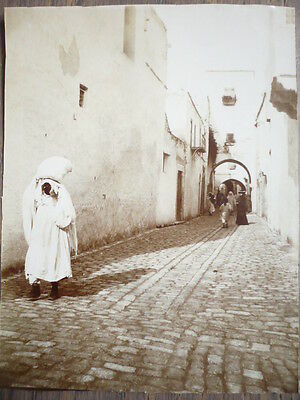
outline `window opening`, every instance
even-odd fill
[[[227,133],[226,138],[226,144],[229,145],[233,145],[235,143],[234,134],[232,133]]]
[[[164,152],[163,153],[163,172],[166,172],[167,161],[169,156],[170,155]]]
[[[83,107],[84,103],[84,96],[88,89],[85,85],[81,84],[80,85],[79,103],[79,106],[82,107]]]

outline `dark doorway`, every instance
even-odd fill
[[[236,193],[236,190],[235,190],[233,182],[231,180],[227,180],[229,181],[224,182],[226,186],[227,190],[227,192],[232,191],[234,193]]]
[[[201,177],[201,195],[200,210],[200,214],[203,215],[204,215],[205,203],[205,170],[203,169]]]
[[[201,213],[201,173],[199,174],[198,189],[198,214],[200,217]]]
[[[235,194],[236,194],[240,191],[238,190],[245,190],[246,192],[246,188],[245,185],[241,182],[235,179],[230,179],[225,181],[222,183],[226,185],[226,189],[227,193],[230,191],[231,191]]]
[[[177,221],[181,221],[182,219],[182,213],[183,197],[183,193],[182,186],[183,175],[182,171],[178,171],[177,178],[177,189],[176,208],[176,219]]]
[[[205,211],[205,193],[206,188],[205,175],[205,170],[203,167],[202,173],[199,174],[199,181],[198,200],[198,214],[200,215],[204,215]]]

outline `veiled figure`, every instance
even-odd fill
[[[236,224],[239,225],[248,225],[248,222],[246,214],[247,212],[247,199],[244,192],[241,192],[240,196],[237,199],[237,213]]]

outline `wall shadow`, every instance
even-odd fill
[[[145,268],[141,259],[141,268],[132,269],[132,265],[135,261],[129,259],[134,256],[145,255],[146,259],[148,254],[176,247],[182,247],[195,244],[202,241],[221,225],[218,214],[212,217],[206,216],[191,220],[183,224],[166,227],[154,230],[150,232],[107,248],[103,248],[79,257],[72,261],[72,266],[73,278],[66,280],[60,282],[60,290],[63,296],[79,297],[97,294],[102,290],[109,287],[119,285],[125,285],[155,270],[149,266]],[[2,301],[28,297],[30,291],[30,287],[23,273],[21,273],[2,281]],[[127,259],[131,268],[126,271],[97,275],[89,279],[91,275],[96,273],[104,267],[108,265],[116,264]],[[235,227],[235,219],[231,217],[228,229],[222,230],[217,234],[208,239],[212,241],[218,240],[231,232]],[[42,289],[50,290],[50,284],[46,282],[42,282]]]

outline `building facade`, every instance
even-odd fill
[[[277,10],[267,7],[261,15],[264,23],[257,26],[260,31],[265,50],[260,53],[256,61],[256,66],[249,62],[249,69],[245,64],[243,70],[239,69],[206,71],[210,87],[209,92],[212,114],[212,121],[215,128],[218,151],[213,178],[216,187],[229,180],[240,182],[251,196],[252,210],[267,220],[269,226],[297,247],[299,243],[299,200],[298,177],[298,137],[295,41],[295,17],[293,8],[284,8]]]
[[[262,107],[256,122],[256,144],[257,152],[256,165],[257,209],[258,215],[266,219],[272,229],[278,232],[289,242],[298,247],[299,241],[299,199],[298,176],[298,125],[296,115],[296,77],[275,77],[269,91],[262,99]]]
[[[26,246],[22,230],[21,204],[23,192],[33,177],[40,162],[53,155],[64,156],[73,162],[73,171],[64,182],[72,197],[77,214],[77,225],[80,250],[88,249],[98,245],[152,226],[156,225],[156,203],[165,125],[165,117],[167,44],[166,29],[151,7],[110,7],[10,8],[6,9],[5,18],[6,42],[6,90],[3,201],[2,248],[2,270],[24,260]]]
[[[252,203],[251,207],[255,208],[255,187],[253,183],[255,172],[255,137],[254,122],[258,104],[261,89],[257,82],[256,71],[244,69],[244,70],[233,69],[231,70],[221,70],[207,71],[207,79],[209,79],[210,85],[209,97],[211,106],[211,116],[212,124],[214,128],[216,141],[218,146],[218,152],[214,168],[211,177],[215,191],[223,182],[231,190],[236,193],[239,189],[245,189]]]
[[[296,71],[295,44],[295,18],[294,9],[285,8],[281,13],[271,13],[269,21],[269,34],[274,39],[273,44],[266,56],[266,67],[265,72],[266,84],[264,92],[261,96],[255,122],[256,144],[256,175],[257,197],[257,213],[266,219],[270,227],[281,234],[284,238],[297,247],[299,246],[299,214],[298,143],[297,98]],[[278,40],[279,36],[283,40]],[[290,46],[285,45],[290,42]]]
[[[157,224],[162,225],[178,221],[192,218],[204,213],[206,204],[207,184],[208,137],[208,129],[195,104],[190,94],[182,90],[175,92],[168,92],[167,97],[166,115],[167,116],[164,147],[162,157],[162,163],[159,190],[157,212]]]

